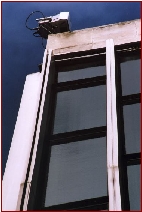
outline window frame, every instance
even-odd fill
[[[102,49],[92,51],[87,51],[84,56],[84,52],[79,52],[80,56],[80,60],[76,59],[74,55],[68,54],[69,58],[65,60],[61,60],[61,55],[59,55],[60,61],[56,55],[52,60],[54,60],[54,79],[52,83],[51,100],[49,101],[53,103],[50,104],[51,109],[50,112],[50,117],[48,121],[49,127],[47,124],[46,128],[48,129],[44,137],[44,145],[43,150],[48,149],[41,154],[45,155],[41,157],[40,168],[39,174],[41,175],[38,180],[38,194],[35,201],[34,199],[34,204],[30,204],[30,200],[28,205],[28,209],[35,208],[33,209],[44,210],[53,209],[59,206],[44,208],[44,199],[46,191],[46,185],[48,177],[50,159],[51,149],[53,145],[59,145],[63,143],[75,142],[78,141],[93,138],[106,137],[106,126],[98,127],[87,129],[79,130],[65,133],[61,133],[53,135],[53,129],[55,113],[56,99],[56,93],[66,90],[78,89],[82,88],[93,87],[106,84],[106,75],[102,76],[90,78],[76,80],[67,82],[57,83],[57,67],[64,66],[69,63],[69,65],[76,64],[76,68],[80,69],[80,64],[78,67],[78,63],[88,63],[90,67],[94,62],[94,52],[97,58],[100,57],[99,53],[103,53],[102,54],[103,61],[105,58],[105,48]],[[73,207],[74,203],[77,207],[81,207],[81,203],[86,207],[88,206],[85,204],[90,204],[92,205],[87,207],[95,207],[95,203],[97,208],[101,208],[101,201],[102,203],[102,209],[104,209],[104,205],[107,205],[106,200],[108,196],[101,198],[97,198],[88,200],[84,200],[71,203],[64,204],[58,207]],[[43,171],[46,164],[47,166],[46,175]],[[97,61],[97,65],[103,64],[104,66],[105,61],[101,63]],[[43,200],[38,204],[40,198]],[[32,195],[30,193],[30,199],[32,199]],[[44,106],[46,110],[46,102]],[[45,175],[45,179],[43,179],[43,175]],[[48,137],[48,141],[46,144],[46,141]],[[32,184],[31,187],[35,187]],[[41,197],[42,193],[44,195]],[[45,162],[45,157],[46,159],[46,163]],[[43,187],[41,190],[40,187]],[[41,185],[41,181],[42,182],[42,186]],[[78,51],[77,54],[78,57]],[[86,55],[87,52],[87,57]],[[47,94],[48,96],[48,91]]]
[[[58,206],[46,208],[42,207],[44,204],[43,190],[44,187],[46,189],[45,183],[47,183],[43,179],[43,175],[45,175],[44,168],[45,164],[44,158],[47,153],[47,159],[46,163],[47,165],[46,180],[48,177],[49,163],[51,151],[51,146],[56,144],[58,138],[61,144],[68,140],[68,142],[73,142],[74,138],[70,140],[71,133],[67,133],[63,135],[52,135],[53,123],[52,117],[54,117],[55,112],[56,94],[57,90],[59,92],[65,89],[73,89],[75,85],[77,90],[80,86],[99,85],[99,83],[104,83],[106,77],[94,77],[93,81],[92,78],[85,79],[75,80],[77,82],[70,82],[70,84],[65,82],[61,83],[57,83],[57,67],[64,65],[65,66],[78,63],[79,60],[82,64],[86,64],[87,60],[91,65],[94,56],[99,57],[99,54],[102,54],[102,58],[104,58],[104,52],[105,48],[100,49],[83,51],[57,55],[52,56],[51,67],[49,73],[49,79],[46,91],[46,97],[43,114],[44,114],[42,121],[37,154],[34,171],[29,198],[28,205],[28,210],[39,210],[58,209]],[[121,79],[117,57],[117,52],[118,50],[122,51],[122,55],[125,55],[122,50],[123,48],[128,49],[132,47],[140,44],[140,42],[135,42],[122,45],[115,45],[114,49],[116,57],[115,55],[116,64],[115,62],[116,78],[120,80],[115,80],[116,86],[116,107],[117,113],[118,135],[119,143],[118,147],[119,161],[119,170],[120,172],[119,179],[121,194],[121,198],[122,210],[129,210],[130,206],[128,194],[128,186],[127,169],[126,171],[128,165],[135,165],[140,163],[140,153],[134,154],[126,155],[124,149],[124,130],[123,109],[123,105],[132,104],[140,102],[140,94],[127,95],[122,97],[122,89],[120,85]],[[83,139],[85,135],[87,138],[93,138],[93,136],[97,136],[102,137],[106,136],[106,127],[102,125],[102,128],[86,130],[78,132],[73,132],[72,136],[80,135],[80,139]],[[88,205],[96,204],[96,210],[100,209],[105,210],[104,205],[108,204],[108,196],[102,200],[98,200],[98,202],[93,199],[85,202],[81,201],[77,201],[77,205],[80,207],[83,202],[85,208]],[[69,203],[64,204],[65,207],[71,207]],[[47,146],[46,138],[50,139]],[[42,189],[41,183],[41,181],[44,184]],[[103,200],[105,201],[103,206]],[[46,151],[42,151],[46,149]],[[39,199],[41,200],[39,203]],[[62,208],[63,205],[60,206]]]
[[[139,93],[132,94],[126,95],[122,95],[121,73],[121,69],[120,65],[122,61],[123,61],[125,57],[129,57],[132,56],[141,58],[140,57],[141,49],[140,42],[136,42],[134,43],[124,44],[119,46],[115,46],[116,64],[116,82],[117,102],[117,108],[118,126],[119,148],[118,153],[119,151],[119,160],[120,176],[119,183],[120,181],[121,198],[122,206],[122,210],[130,210],[130,205],[129,194],[128,183],[127,166],[136,165],[140,165],[141,161],[141,153],[135,153],[127,154],[125,148],[125,137],[124,122],[123,107],[126,105],[130,105],[134,104],[141,103],[141,94]]]

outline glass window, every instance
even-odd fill
[[[106,74],[105,71],[105,66],[98,66],[96,67],[89,67],[76,70],[73,70],[65,72],[59,72],[58,75],[58,82],[63,82],[76,80],[81,79],[96,77],[97,76],[101,76]]]
[[[127,167],[128,175],[128,182],[129,194],[130,206],[130,210],[140,210],[140,186],[141,188],[140,183],[140,165],[132,165],[134,166],[129,166]]]
[[[127,95],[131,94],[140,93],[140,59],[136,59],[134,60],[129,60],[122,63],[121,64],[121,77],[122,79],[121,78],[122,84],[122,95]]]
[[[106,137],[101,137],[103,138],[92,139],[65,144],[57,145],[52,146],[49,170],[48,183],[45,204],[46,207],[53,205],[56,205],[64,203],[99,197],[107,195],[107,175],[106,152]]]
[[[126,152],[127,154],[140,152],[140,104],[133,104],[131,105],[127,105],[123,107],[124,113],[124,126],[125,138],[125,142]]]
[[[104,85],[102,86],[91,87],[74,90],[65,91],[57,93],[57,102],[55,116],[54,130],[54,134],[68,132],[78,130],[87,129],[95,127],[106,126],[106,86]]]

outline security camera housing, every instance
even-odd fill
[[[60,14],[53,16],[37,19],[35,20],[38,21],[38,26],[39,24],[36,34],[38,34],[43,38],[47,39],[49,34],[54,34],[70,31],[70,25],[69,16],[69,12],[60,12]]]

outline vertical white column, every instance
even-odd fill
[[[111,81],[112,99],[112,122],[113,140],[113,156],[114,178],[114,183],[115,201],[115,207],[117,211],[120,211],[121,209],[121,197],[120,192],[119,175],[118,157],[118,131],[117,118],[116,101],[116,93],[115,72],[115,58],[114,47],[114,43],[112,39],[110,40],[111,58]]]
[[[109,203],[109,210],[112,211],[120,211],[121,209],[121,199],[120,192],[119,177],[118,156],[118,133],[117,122],[116,101],[116,96],[115,75],[115,61],[114,48],[114,44],[112,39],[110,39],[106,41],[106,65],[107,85],[107,158],[108,178],[108,183]]]
[[[114,206],[115,202],[114,197],[114,193],[113,176],[113,140],[112,123],[112,111],[111,104],[112,100],[111,87],[111,57],[110,44],[110,40],[107,40],[106,43],[106,74],[107,96],[107,161],[108,179],[108,185],[109,203],[109,210],[112,211],[114,210]]]
[[[42,72],[41,73],[43,78],[44,74],[45,74],[45,80],[43,86],[43,90],[41,102],[39,115],[38,119],[36,135],[34,147],[32,158],[32,160],[30,168],[28,181],[27,186],[24,202],[23,210],[26,211],[27,211],[27,207],[29,198],[30,190],[31,180],[32,182],[33,171],[35,163],[37,148],[39,137],[40,129],[42,118],[43,110],[45,99],[47,83],[48,83],[49,68],[51,63],[51,59],[52,51],[50,48],[48,51],[48,62],[46,67],[45,67],[46,59],[45,59],[47,56],[47,49],[45,52],[44,58],[45,60],[43,60]],[[45,73],[44,72],[45,70]]]

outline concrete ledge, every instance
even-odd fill
[[[83,51],[91,49],[101,48],[105,47],[105,43],[107,39],[113,39],[115,45],[120,45],[126,43],[136,42],[141,40],[141,30],[140,25],[141,27],[141,21],[140,19],[136,19],[136,20],[124,22],[117,23],[115,24],[107,25],[91,28],[69,32],[62,33],[49,35],[47,46],[48,50],[50,47],[53,51],[53,54],[56,55],[56,54],[60,54],[79,51]]]

